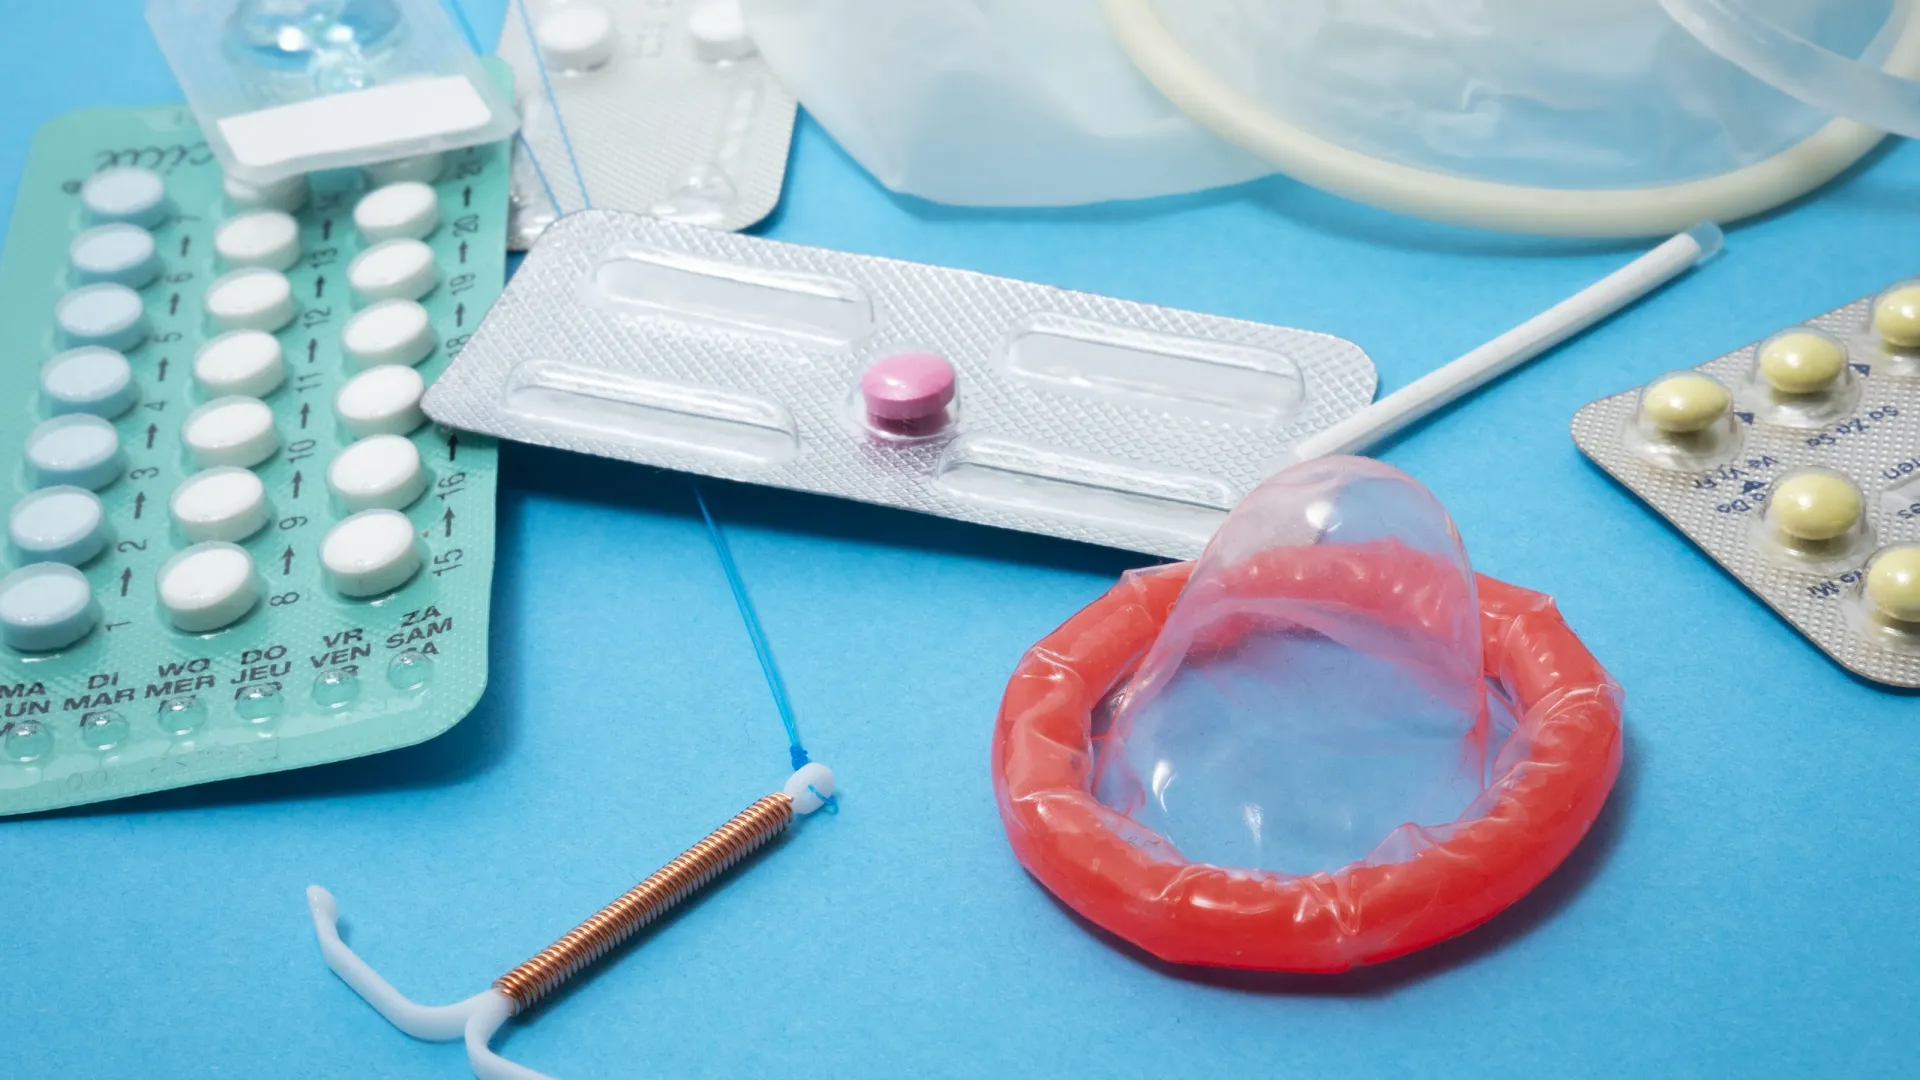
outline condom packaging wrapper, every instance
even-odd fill
[[[1228,519],[1199,561],[1136,573],[1030,651],[1009,683],[992,750],[998,804],[1017,858],[1044,885],[1089,920],[1171,963],[1328,973],[1400,956],[1474,928],[1525,895],[1576,848],[1603,806],[1621,765],[1621,692],[1543,596],[1473,574],[1452,523],[1435,498],[1408,476],[1370,459],[1331,458],[1295,466],[1259,487]]]
[[[891,189],[943,202],[984,205],[1060,205],[1192,191],[1252,179],[1273,168],[1193,123],[1137,71],[1112,34],[1116,12],[1142,3],[1196,62],[1278,116],[1320,137],[1386,161],[1509,183],[1568,188],[1632,188],[1715,176],[1766,159],[1812,135],[1833,117],[1730,61],[1694,35],[1719,26],[1727,39],[1753,24],[1777,33],[1781,63],[1764,75],[1781,83],[1801,42],[1830,52],[1832,63],[1878,68],[1913,21],[1900,0],[847,0],[742,0],[754,39],[777,74],[850,153]]]

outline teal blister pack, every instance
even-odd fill
[[[362,171],[345,169],[260,189],[227,182],[187,110],[178,106],[77,111],[44,127],[33,144],[0,267],[0,450],[7,458],[8,570],[0,591],[0,814],[16,814],[373,754],[438,736],[471,711],[485,687],[497,472],[494,442],[425,423],[416,404],[503,288],[510,176],[504,142]]]

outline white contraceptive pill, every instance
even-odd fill
[[[53,414],[86,413],[110,420],[122,415],[138,402],[140,393],[129,362],[119,352],[99,346],[89,346],[56,354],[41,367],[39,392]]]
[[[445,167],[445,154],[441,152],[431,152],[371,165],[365,167],[364,171],[369,187],[377,188],[397,183],[408,182],[431,183],[438,179]]]
[[[246,268],[231,272],[215,280],[209,287],[204,300],[205,308],[216,324],[224,330],[250,329],[271,332],[280,330],[293,319],[295,312],[291,283],[283,273],[265,268]]]
[[[394,299],[416,300],[431,292],[438,282],[433,250],[419,240],[403,238],[381,242],[360,253],[349,265],[348,280],[353,292],[364,302]]]
[[[76,235],[69,245],[69,263],[79,281],[86,283],[111,283],[139,290],[151,283],[162,269],[154,237],[146,229],[127,223],[110,223],[88,229]]]
[[[547,64],[558,71],[585,71],[601,66],[612,57],[618,41],[617,30],[611,13],[606,7],[591,0],[574,0],[568,3],[548,8],[539,15],[534,31],[536,42]]]
[[[69,485],[96,491],[106,487],[119,478],[126,466],[126,458],[114,425],[91,414],[76,413],[48,419],[30,431],[26,439],[25,456],[28,473],[35,487]]]
[[[439,226],[438,196],[432,186],[416,181],[404,181],[377,188],[360,199],[353,212],[355,225],[368,243],[403,238],[422,240]]]
[[[422,562],[420,541],[408,516],[393,510],[376,509],[359,512],[341,521],[328,532],[321,545],[321,562],[331,585],[341,594],[354,599],[378,596],[400,587],[417,574]]]
[[[247,615],[259,599],[259,589],[252,557],[242,548],[228,542],[209,542],[192,545],[169,559],[160,570],[157,581],[160,600],[175,628],[191,633],[208,633],[231,625]]]
[[[80,197],[90,219],[97,222],[125,222],[148,229],[164,221],[169,212],[164,180],[157,172],[141,167],[116,167],[103,170],[88,178],[81,186]]]
[[[215,251],[226,266],[233,268],[255,267],[278,271],[288,270],[298,260],[301,250],[298,222],[288,213],[276,210],[259,210],[238,215],[220,224],[214,234]]]
[[[420,405],[425,389],[425,380],[418,370],[410,366],[386,364],[370,368],[356,375],[341,387],[334,400],[335,414],[348,431],[358,438],[382,434],[407,435],[426,421]]]
[[[193,357],[192,370],[194,381],[211,397],[236,395],[263,398],[279,387],[285,379],[286,369],[282,346],[274,335],[258,330],[235,330],[215,337],[202,344]]]
[[[251,467],[269,458],[280,446],[271,408],[258,399],[244,396],[228,396],[213,400],[192,411],[182,426],[182,439],[194,461],[202,468],[221,466]]]
[[[715,62],[743,60],[754,55],[757,49],[748,33],[740,0],[701,0],[688,14],[686,26],[696,52],[702,59]]]
[[[309,196],[309,187],[305,175],[295,175],[279,180],[258,184],[227,176],[223,178],[223,190],[229,202],[238,210],[275,210],[287,213],[296,212],[304,206]]]
[[[21,568],[0,579],[0,637],[13,649],[29,652],[44,652],[64,648],[84,638],[97,623],[99,610],[86,577],[72,567],[58,563],[38,563]]]
[[[171,519],[190,543],[215,541],[239,542],[259,531],[269,521],[270,511],[263,482],[256,474],[245,468],[227,466],[207,469],[188,477],[175,489],[169,501]]]
[[[411,366],[419,363],[432,352],[435,342],[429,313],[416,300],[394,299],[379,302],[354,314],[342,330],[342,349],[351,365],[361,369],[394,364]]]
[[[57,486],[29,493],[16,504],[9,516],[9,538],[15,550],[28,562],[54,562],[77,566],[86,563],[101,553],[107,542],[106,516],[102,502],[93,492],[75,486]]]
[[[340,452],[329,465],[326,482],[342,507],[350,513],[373,509],[402,510],[414,503],[425,491],[427,478],[418,449],[410,439],[400,435],[374,435],[356,441]]]
[[[65,342],[74,347],[96,345],[127,353],[145,342],[151,330],[140,295],[128,286],[114,283],[98,283],[80,287],[67,293],[56,303],[55,316]]]

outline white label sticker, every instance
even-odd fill
[[[479,90],[464,76],[448,76],[345,93],[233,116],[219,121],[219,127],[240,165],[266,170],[295,160],[373,151],[386,146],[400,148],[416,141],[450,136],[483,128],[493,120],[492,111]]]

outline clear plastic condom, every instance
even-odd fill
[[[1860,399],[1860,384],[1851,365],[1848,346],[1833,335],[1804,325],[1772,336],[1758,347],[1748,378],[1745,397],[1753,402],[1753,411],[1760,422],[1795,428],[1822,428],[1850,414]]]
[[[1845,608],[1848,623],[1859,634],[1878,645],[1893,651],[1920,655],[1920,543],[1904,543],[1885,547],[1874,553],[1848,595]]]
[[[1843,473],[1823,467],[1805,467],[1786,472],[1772,485],[1762,514],[1756,526],[1754,540],[1772,561],[1804,570],[1824,573],[1853,567],[1873,542],[1864,497],[1858,485]]]
[[[1625,436],[1628,449],[1641,459],[1661,468],[1690,472],[1710,469],[1731,460],[1741,446],[1741,429],[1731,390],[1718,380],[1699,371],[1685,370],[1660,376],[1645,386]]]

